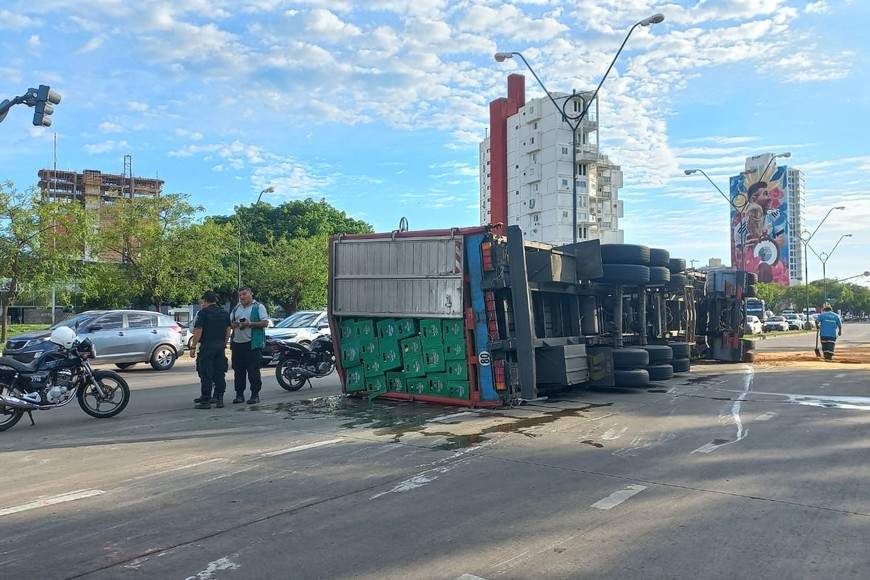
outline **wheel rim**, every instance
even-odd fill
[[[124,403],[124,391],[120,382],[111,377],[103,377],[98,380],[105,396],[101,397],[99,392],[94,384],[90,383],[84,387],[82,400],[86,406],[96,413],[101,414],[109,413],[116,409]]]
[[[171,349],[164,347],[159,349],[155,355],[156,363],[157,361],[158,366],[164,367],[168,367],[172,362],[173,353]]]
[[[24,412],[4,405],[0,405],[0,427],[7,425],[9,423],[17,422],[20,417]],[[19,396],[19,393],[13,391],[7,387],[0,388],[0,392],[5,393],[9,393],[10,395]]]
[[[286,364],[282,369],[282,375],[285,380],[293,387],[301,387],[305,380],[300,374],[292,372],[292,365]]]

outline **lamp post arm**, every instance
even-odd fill
[[[828,210],[824,217],[816,227],[807,239],[807,242],[809,242],[823,224],[827,218],[831,213],[833,211],[839,207],[833,207]]]
[[[599,91],[621,53],[633,31],[639,26],[642,25],[643,21],[639,21],[630,28],[621,45],[600,81],[598,85],[579,116],[578,122],[584,120],[589,108],[595,100]]]
[[[696,171],[702,174],[714,187],[720,194],[724,198],[728,201],[729,205],[736,211],[740,214],[740,211],[735,205],[729,196],[725,194],[713,180],[707,175],[705,171],[701,169],[697,169]]]
[[[525,58],[520,52],[511,52],[510,54],[516,55],[520,58],[531,73],[539,85],[545,93],[556,109],[558,111],[562,113],[562,117],[564,121],[569,122],[561,106],[557,103],[552,95],[538,76],[527,60]]]
[[[828,254],[828,257],[833,254],[844,237],[851,237],[851,234],[845,234],[843,235],[842,235],[833,248]]]

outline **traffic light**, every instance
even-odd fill
[[[34,116],[33,121],[33,126],[51,126],[52,122],[50,116],[54,111],[53,105],[61,103],[61,95],[57,92],[53,90],[47,85],[40,85],[37,91]]]

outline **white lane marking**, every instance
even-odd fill
[[[646,486],[638,485],[629,485],[624,489],[613,493],[609,496],[598,501],[591,505],[590,507],[601,510],[608,510],[619,505],[628,499],[646,489]]]
[[[471,447],[455,452],[452,456],[438,460],[426,465],[435,465],[438,467],[433,467],[420,472],[398,483],[390,490],[378,493],[370,497],[370,501],[376,499],[388,494],[409,491],[421,487],[438,479],[440,475],[447,473],[459,466],[470,461],[470,458],[463,457],[467,454],[480,449],[493,443],[489,441],[476,446]]]
[[[772,412],[767,412],[755,418],[756,421],[766,421],[776,416],[776,413]]]
[[[208,564],[206,568],[196,574],[197,575],[187,577],[186,580],[207,580],[211,578],[215,572],[222,570],[235,570],[241,567],[227,558],[226,556]]]
[[[154,472],[132,478],[133,482],[134,481],[150,477],[162,475],[177,471],[191,468],[215,462],[222,462],[227,460],[221,458],[215,458],[172,468],[158,472]]]
[[[784,395],[788,398],[788,402],[803,405],[830,408],[834,408],[860,410],[870,410],[870,398],[866,397],[832,396],[792,395]]]
[[[709,453],[721,447],[738,442],[745,438],[748,432],[744,426],[740,414],[742,403],[748,396],[751,391],[751,387],[754,375],[752,367],[747,366],[747,372],[744,378],[743,390],[731,406],[730,419],[736,427],[736,433],[734,439],[726,441],[721,443],[713,442],[706,444],[691,452],[692,453]],[[720,417],[720,420],[727,420],[727,417]]]
[[[345,440],[340,438],[331,440],[317,442],[274,451],[261,454],[261,457],[272,457],[319,447],[342,442]]]
[[[627,431],[627,427],[624,427],[620,429],[608,429],[601,437],[602,440],[613,440],[621,438]]]
[[[0,517],[12,514],[62,503],[78,500],[103,494],[104,490],[80,490],[54,496],[42,498],[34,501],[0,510]]]
[[[475,575],[464,573],[466,574],[463,574],[459,577],[454,580],[486,580],[483,578]]]

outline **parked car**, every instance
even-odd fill
[[[148,362],[156,370],[162,371],[170,369],[185,349],[183,338],[183,328],[172,318],[159,312],[131,310],[86,311],[59,323],[46,330],[33,331],[17,335],[6,342],[2,355],[27,363],[45,352],[56,349],[57,345],[48,340],[52,330],[61,326],[72,328],[80,339],[88,338],[95,346],[95,363],[113,363],[119,368],[124,369],[142,362]]]
[[[275,351],[271,342],[276,339],[289,340],[306,346],[317,336],[330,334],[328,323],[327,312],[323,311],[299,311],[287,317],[273,327],[266,328],[266,344],[262,352],[262,364],[267,365],[272,363]]]
[[[745,332],[748,334],[761,334],[763,331],[763,325],[757,316],[753,315],[747,315],[745,323]]]
[[[763,326],[763,332],[780,331],[789,331],[789,323],[787,319],[782,316],[772,316],[767,319]]]
[[[788,330],[798,330],[802,328],[803,322],[800,315],[796,313],[786,313],[781,316],[788,322]]]

